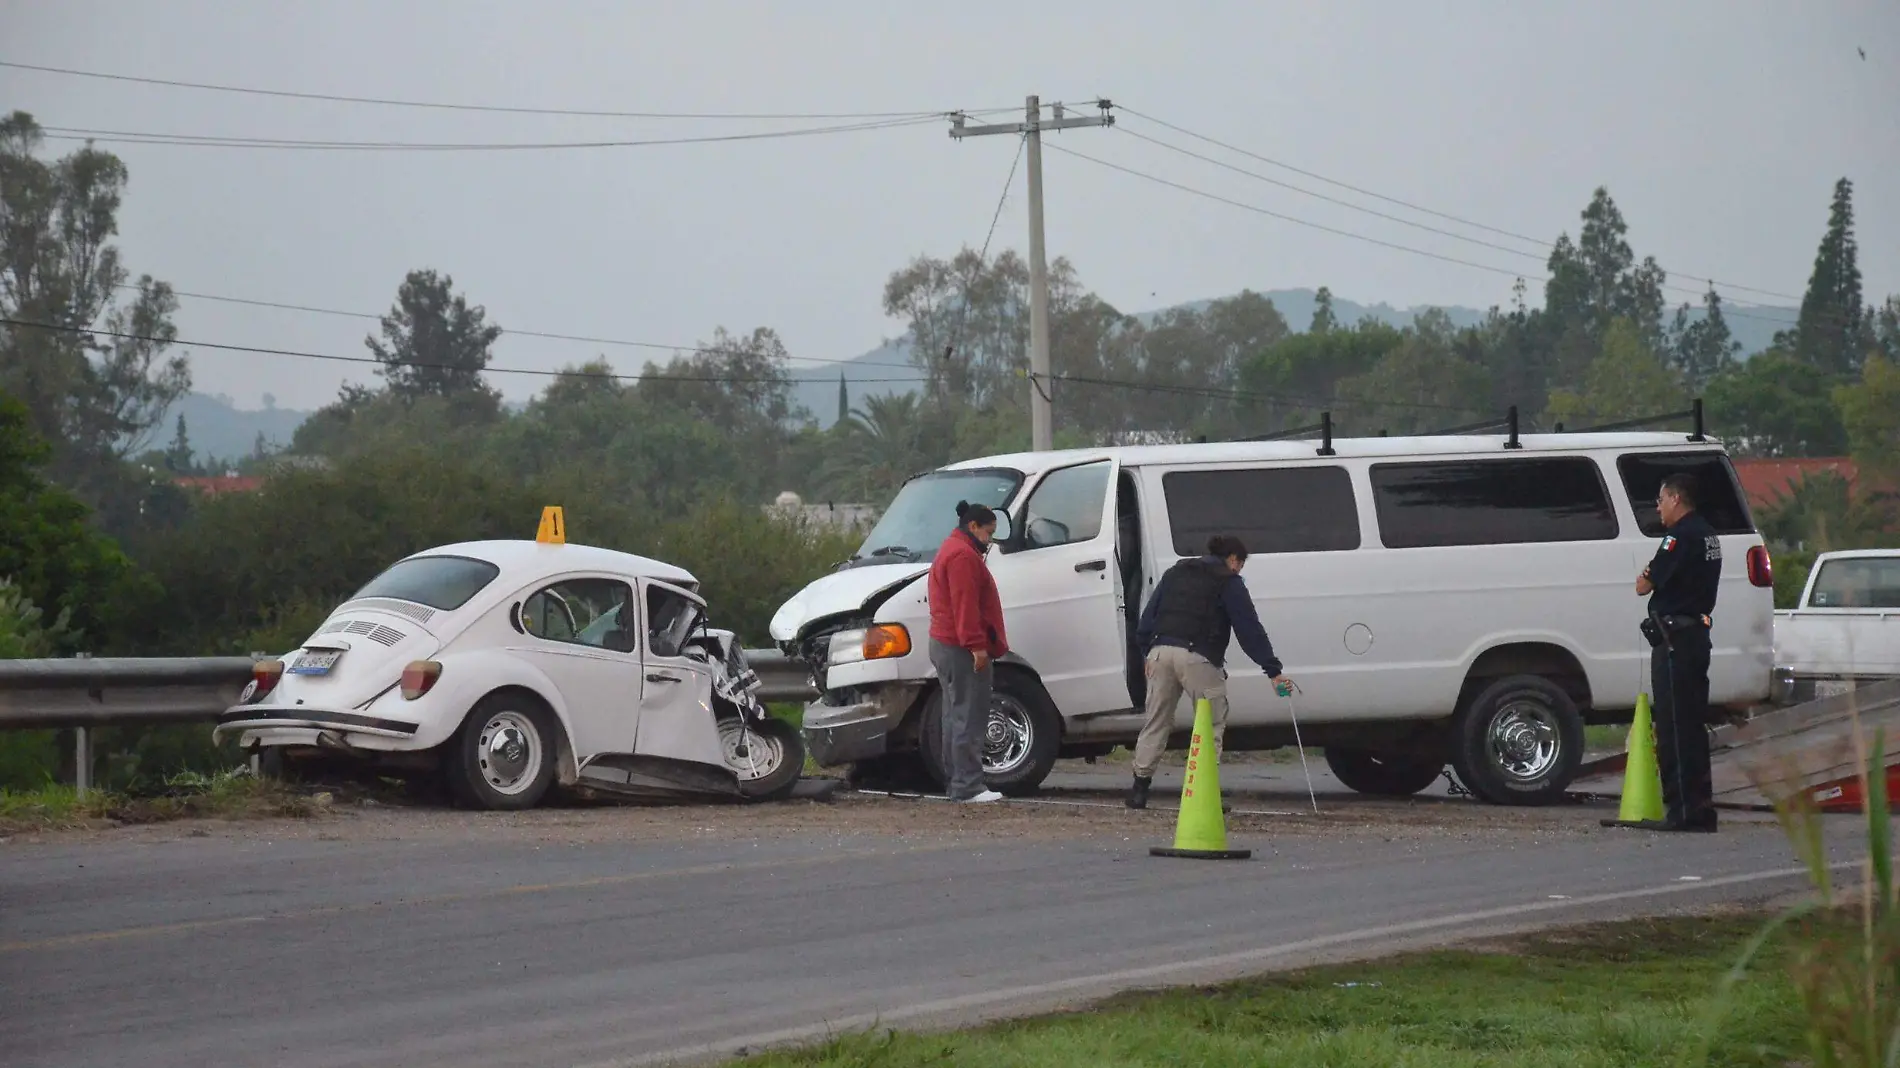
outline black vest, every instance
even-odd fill
[[[1222,589],[1234,574],[1224,561],[1196,558],[1182,561],[1173,566],[1164,578],[1155,613],[1155,635],[1185,643],[1189,649],[1216,660],[1224,653],[1229,634],[1229,626],[1220,602]]]

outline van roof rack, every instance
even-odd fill
[[[1706,441],[1703,400],[1697,397],[1688,409],[1576,429],[1567,429],[1560,421],[1552,429],[1554,433],[1597,433],[1636,429],[1689,419],[1694,427],[1687,440],[1700,443]],[[1491,419],[1427,432],[1422,436],[1450,436],[1502,430],[1508,435],[1503,448],[1514,450],[1522,448],[1519,406],[1511,405],[1503,418]],[[1336,455],[1332,445],[1334,428],[1331,411],[1323,411],[1319,423],[1267,434],[1248,436],[1229,440],[1244,442],[1262,442],[1295,439],[1318,433],[1321,437],[1320,456]],[[1377,436],[1388,436],[1382,428]]]

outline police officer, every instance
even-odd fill
[[[1288,684],[1241,575],[1248,553],[1240,539],[1222,534],[1210,539],[1205,556],[1183,560],[1165,572],[1144,610],[1138,626],[1137,641],[1148,680],[1145,721],[1135,748],[1133,785],[1125,803],[1130,808],[1145,809],[1154,772],[1172,731],[1175,710],[1183,693],[1196,700],[1204,698],[1210,702],[1217,754],[1220,747],[1228,711],[1223,660],[1231,635],[1278,686]]]
[[[1641,821],[1638,826],[1653,830],[1715,832],[1717,819],[1712,794],[1710,746],[1707,730],[1712,614],[1715,608],[1722,565],[1721,543],[1712,525],[1697,512],[1696,487],[1691,475],[1679,472],[1662,481],[1657,504],[1666,531],[1654,557],[1636,581],[1636,593],[1649,596],[1647,617],[1642,628],[1653,649],[1651,673],[1658,761],[1665,807],[1664,821]]]

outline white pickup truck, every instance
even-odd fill
[[[1900,549],[1834,551],[1817,557],[1797,608],[1774,612],[1775,701],[1785,704],[1837,695],[1874,682],[1900,677]]]

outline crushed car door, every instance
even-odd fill
[[[696,596],[666,583],[643,579],[641,584],[647,617],[639,715],[633,750],[638,755],[688,761],[725,767],[712,701],[712,667],[685,654],[688,640],[704,619],[704,607]]]

